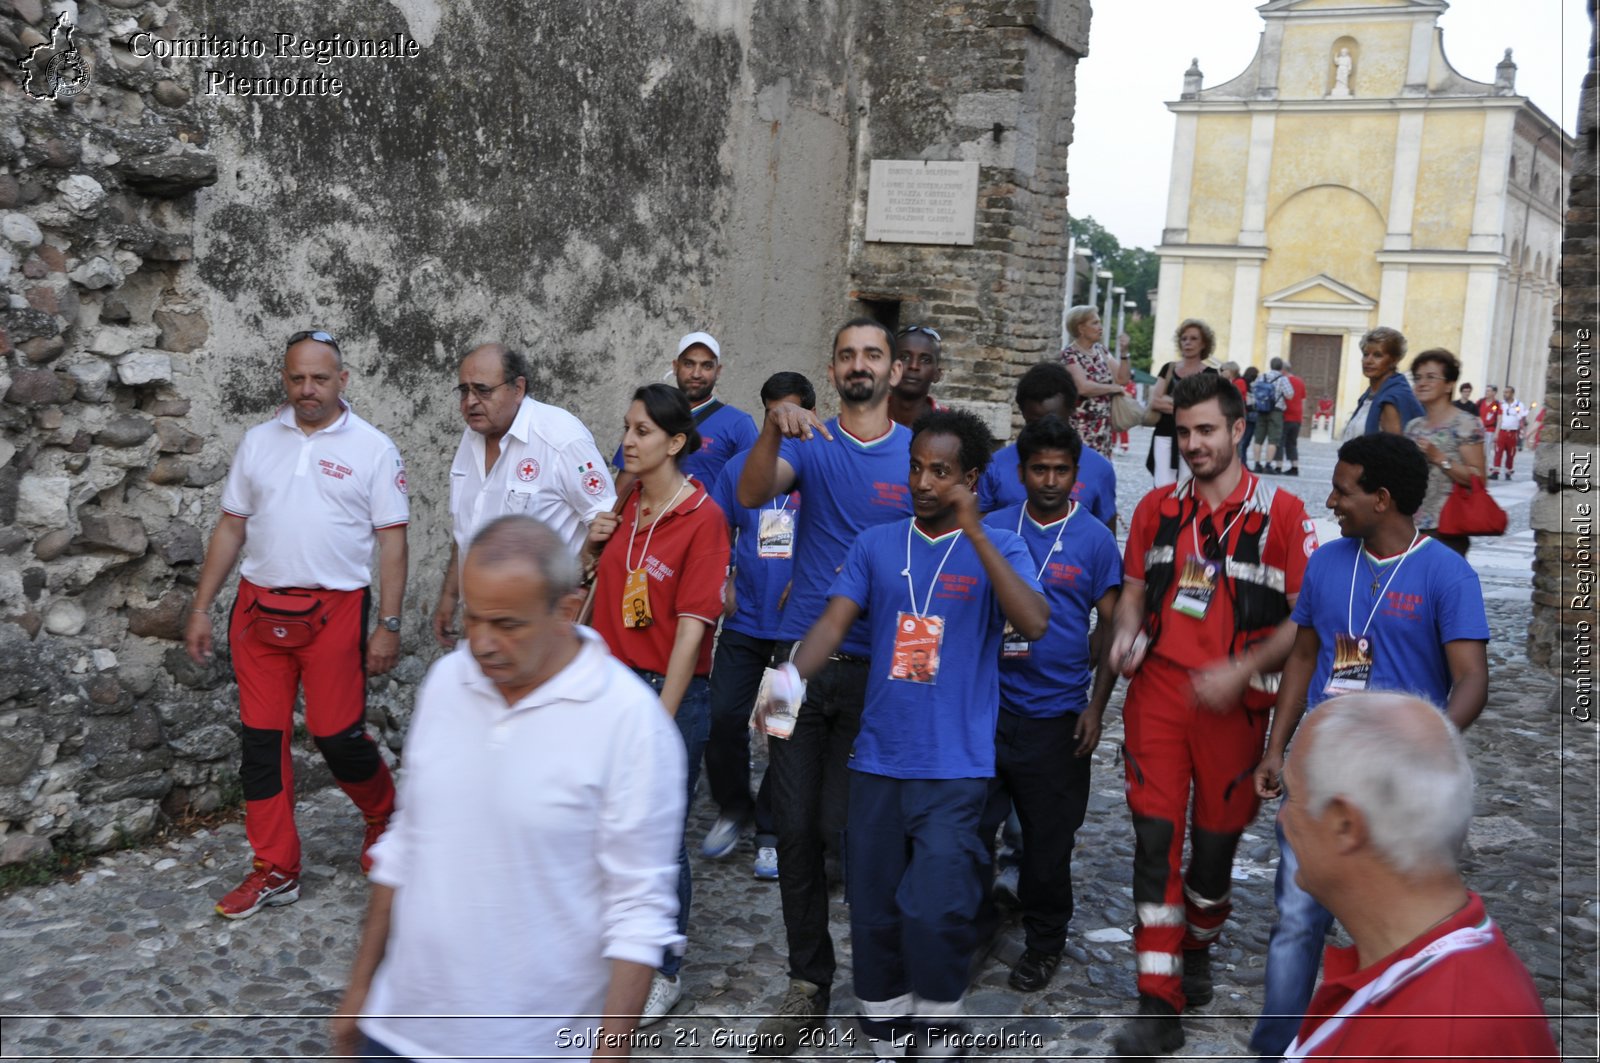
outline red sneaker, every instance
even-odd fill
[[[367,817],[366,822],[366,828],[359,860],[361,868],[364,874],[369,873],[373,862],[370,855],[370,850],[387,829],[388,823],[388,817]]]
[[[298,879],[263,861],[256,860],[251,874],[236,888],[221,899],[214,908],[218,914],[228,919],[243,919],[249,917],[265,906],[279,906],[294,903],[299,897]]]

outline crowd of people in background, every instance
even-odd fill
[[[694,987],[682,967],[695,938],[691,845],[702,859],[727,859],[750,840],[752,880],[777,882],[789,984],[754,1030],[753,1051],[790,1056],[826,1041],[838,963],[829,914],[844,878],[862,1045],[879,1058],[963,1057],[971,962],[1013,900],[1026,946],[1007,976],[1020,993],[1045,990],[1062,963],[1074,913],[1073,851],[1106,718],[1121,712],[1120,758],[1131,830],[1137,1013],[1110,1038],[1116,1059],[1169,1055],[1186,1042],[1182,1014],[1213,999],[1212,951],[1231,917],[1234,850],[1264,801],[1280,799],[1275,921],[1266,958],[1266,1007],[1250,1042],[1262,1059],[1460,1053],[1529,1059],[1555,1054],[1533,983],[1457,870],[1473,799],[1462,734],[1485,708],[1489,625],[1465,538],[1438,527],[1453,487],[1511,475],[1530,416],[1510,388],[1473,403],[1454,354],[1434,347],[1411,358],[1397,329],[1376,327],[1360,343],[1366,388],[1340,429],[1331,483],[1306,487],[1332,513],[1340,538],[1320,544],[1306,503],[1275,478],[1300,476],[1301,427],[1332,414],[1280,357],[1247,368],[1213,362],[1217,337],[1206,321],[1185,319],[1149,393],[1151,489],[1125,521],[1117,512],[1113,402],[1132,382],[1125,344],[1113,355],[1093,307],[1074,307],[1065,348],[1016,380],[1017,439],[1003,448],[980,418],[936,400],[947,353],[935,327],[848,320],[819,359],[839,412],[824,420],[806,374],[779,371],[761,385],[757,419],[717,391],[726,353],[708,331],[678,340],[670,383],[640,385],[622,411],[613,475],[581,420],[530,395],[527,360],[503,343],[473,347],[456,369],[463,430],[448,477],[452,541],[429,627],[442,650],[417,695],[397,785],[365,726],[365,679],[396,664],[407,580],[408,472],[395,444],[351,409],[340,342],[324,330],[293,334],[283,352],[284,407],[240,442],[198,584],[186,642],[197,661],[214,652],[210,614],[236,561],[243,560],[228,636],[239,691],[250,874],[215,905],[230,920],[297,901],[301,885],[290,746],[297,693],[304,691],[307,729],[366,824],[358,861],[372,882],[366,923],[333,1033],[338,1053],[369,1058],[626,1056],[634,1030],[665,1018]],[[703,759],[716,819],[703,837],[686,836]],[[767,747],[767,770],[751,779],[751,737]],[[1335,919],[1355,943],[1322,955]]]

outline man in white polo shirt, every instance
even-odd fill
[[[685,807],[686,760],[682,740],[653,691],[613,657],[597,634],[572,622],[580,604],[577,559],[551,529],[532,519],[507,515],[488,524],[471,543],[464,567],[465,643],[435,663],[421,687],[406,745],[407,767],[395,826],[375,848],[367,919],[345,996],[333,1024],[334,1051],[343,1056],[466,1059],[628,1056],[637,1021],[663,950],[683,948],[677,928],[677,855]]]
[[[247,431],[234,457],[222,498],[223,514],[207,548],[184,641],[191,656],[202,663],[213,655],[211,607],[242,552],[239,590],[229,617],[229,643],[239,691],[243,753],[240,773],[246,809],[246,832],[254,854],[253,872],[215,905],[218,913],[233,920],[297,900],[301,852],[293,816],[291,741],[297,687],[304,692],[306,725],[337,782],[363,812],[367,826],[360,859],[364,871],[369,865],[367,851],[382,833],[395,804],[392,778],[364,727],[366,676],[390,671],[398,660],[400,620],[407,570],[407,487],[404,463],[390,439],[359,417],[341,397],[349,379],[336,339],[325,331],[297,332],[289,338],[282,368],[287,401],[274,418]],[[379,554],[381,626],[368,638],[370,565],[375,540]]]
[[[522,514],[547,523],[575,552],[582,546],[593,517],[611,509],[617,496],[591,433],[578,418],[561,408],[538,402],[527,395],[527,366],[522,354],[496,342],[475,347],[460,363],[456,392],[466,426],[451,468],[450,497],[453,537],[451,553],[432,622],[435,638],[445,649],[455,645],[454,620],[460,597],[461,561],[475,532],[500,515]]]

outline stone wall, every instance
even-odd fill
[[[1600,49],[1595,31],[1596,1],[1590,0],[1591,49],[1578,109],[1578,152],[1573,164],[1560,266],[1561,299],[1557,309],[1546,380],[1546,422],[1535,464],[1535,478],[1544,489],[1534,502],[1532,520],[1536,535],[1532,620],[1527,651],[1531,661],[1586,689],[1592,702],[1595,689],[1595,634],[1600,627],[1595,594],[1595,515],[1600,503],[1597,493],[1596,364],[1596,332],[1600,325],[1600,255],[1597,251],[1597,208],[1600,204],[1600,161],[1598,156],[1596,114],[1600,91],[1595,65]]]
[[[822,386],[829,338],[859,293],[892,293],[945,331],[956,354],[942,394],[1009,401],[1009,372],[1049,350],[1058,318],[1073,61],[1085,48],[1087,2],[989,0],[930,14],[922,4],[795,0],[604,0],[579,5],[413,0],[386,5],[280,0],[254,6],[156,0],[0,0],[0,54],[21,57],[49,36],[58,10],[74,11],[90,82],[75,98],[33,100],[11,81],[0,84],[0,269],[10,295],[0,334],[0,682],[0,863],[47,852],[53,839],[98,848],[146,831],[164,814],[215,808],[236,788],[237,718],[226,644],[206,667],[191,663],[179,641],[228,462],[242,433],[277,405],[282,338],[296,329],[324,326],[342,339],[356,409],[393,437],[409,463],[411,564],[401,665],[369,684],[369,720],[390,750],[400,749],[414,687],[437,652],[425,629],[448,551],[447,470],[461,428],[451,389],[456,359],[475,342],[502,338],[530,354],[535,396],[579,413],[609,455],[628,391],[666,371],[677,335],[707,327],[725,344],[724,398],[748,409],[771,371],[800,368]],[[983,163],[978,247],[958,251],[860,243],[869,158],[976,158]],[[314,60],[273,54],[279,32],[307,38],[414,39],[414,58]],[[165,57],[166,42],[264,41],[263,57]],[[218,86],[336,77],[340,95],[244,95]],[[327,780],[312,749],[296,749],[301,788]]]

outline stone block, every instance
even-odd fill
[[[72,378],[76,385],[76,397],[79,401],[95,403],[104,402],[108,396],[109,384],[113,374],[113,369],[109,364],[97,359],[67,366],[64,371]]]
[[[65,256],[61,250],[49,244],[42,244],[35,249],[35,254],[50,272],[65,272]]]
[[[128,186],[148,196],[159,198],[175,198],[216,183],[218,177],[216,160],[206,153],[190,151],[180,154],[152,155],[122,160],[112,168]]]
[[[86,807],[79,809],[75,832],[84,847],[91,851],[101,851],[146,837],[155,826],[159,815],[159,804],[147,799],[130,798],[103,805]]]
[[[205,316],[198,312],[185,312],[158,310],[153,315],[155,324],[161,329],[157,345],[167,351],[188,352],[203,347],[209,336],[209,324]]]
[[[89,548],[102,548],[133,556],[140,556],[147,550],[148,540],[143,527],[138,520],[114,514],[108,514],[85,507],[79,514],[81,532],[75,541],[78,545]]]
[[[6,240],[23,248],[30,249],[37,247],[43,242],[43,235],[37,223],[26,215],[18,213],[8,213],[0,217],[0,235]]]
[[[191,91],[172,80],[164,80],[157,83],[153,90],[153,97],[164,106],[175,108],[184,106],[191,99]]]
[[[157,351],[141,350],[127,353],[117,360],[117,373],[121,382],[127,385],[144,385],[170,382],[172,378],[172,361],[167,355]]]
[[[72,483],[68,477],[40,476],[29,474],[20,478],[16,519],[19,524],[30,527],[58,529],[66,527],[69,519],[68,504]]]
[[[213,690],[229,682],[231,674],[226,657],[218,652],[204,665],[193,661],[183,647],[172,647],[163,655],[163,666],[178,685],[195,690]]]
[[[52,312],[44,311],[28,307],[13,310],[5,315],[3,323],[6,334],[12,344],[19,344],[26,340],[37,337],[53,337],[60,334],[62,328]]]
[[[212,465],[192,468],[187,483],[188,487],[206,487],[221,480],[227,475],[228,467],[227,462],[219,462]]]
[[[46,337],[36,337],[21,343],[19,349],[28,361],[34,364],[45,364],[60,356],[65,351],[65,343],[63,337],[57,335]]]
[[[191,410],[191,401],[186,398],[147,394],[140,402],[139,407],[141,411],[157,417],[186,417]]]
[[[78,216],[88,218],[93,217],[98,213],[106,198],[106,192],[99,182],[86,174],[75,174],[58,183],[57,188],[65,201],[68,209]]]
[[[197,564],[204,559],[204,544],[200,531],[184,521],[173,521],[160,529],[150,540],[151,549],[168,565]]]
[[[113,418],[100,430],[93,435],[93,442],[99,445],[117,448],[138,446],[156,432],[155,423],[150,419],[134,414],[123,414]]]
[[[9,833],[0,840],[0,866],[10,865],[45,859],[52,855],[53,847],[49,838],[27,833]]]
[[[124,274],[114,263],[101,256],[93,256],[67,275],[71,280],[87,289],[96,290],[117,287],[124,281]]]
[[[19,369],[13,373],[10,386],[5,395],[5,401],[14,405],[25,406],[60,405],[71,401],[76,391],[76,383],[70,376],[47,369]]]
[[[177,486],[186,484],[191,473],[190,463],[182,458],[167,456],[159,459],[151,468],[148,478],[151,483],[166,486]]]
[[[128,631],[135,635],[172,641],[182,641],[190,612],[191,595],[172,589],[150,608],[128,610]]]
[[[161,453],[175,453],[194,454],[199,452],[204,444],[204,437],[187,430],[176,420],[169,418],[160,418],[155,423],[155,430],[160,442]]]
[[[71,533],[67,529],[57,528],[40,537],[34,544],[34,554],[37,559],[47,562],[54,560],[65,552],[71,541]]]
[[[75,602],[64,599],[58,599],[47,608],[44,615],[44,626],[46,631],[52,634],[67,637],[75,636],[82,631],[87,619],[85,611]]]

